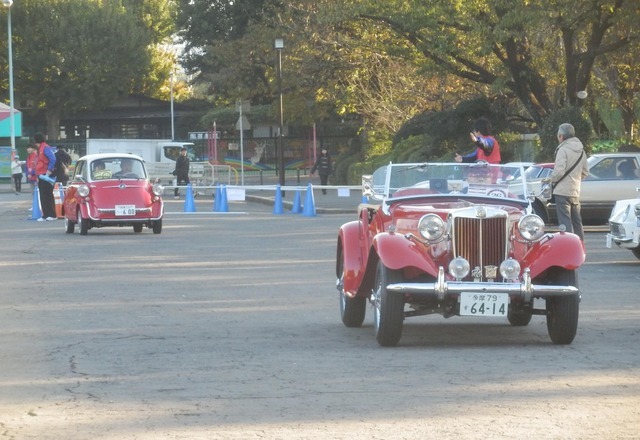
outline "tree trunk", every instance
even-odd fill
[[[59,140],[60,132],[60,126],[61,110],[58,108],[47,108],[46,112],[47,138],[48,141],[55,141]]]

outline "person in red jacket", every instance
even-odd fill
[[[498,164],[501,162],[500,147],[496,139],[491,134],[491,124],[488,119],[481,117],[475,122],[473,131],[470,134],[471,140],[478,147],[474,151],[463,156],[456,152],[455,161],[468,163],[482,161],[494,164]]]
[[[27,181],[30,183],[32,192],[35,188],[38,179],[35,171],[37,162],[37,147],[30,145],[27,148],[26,170],[27,174]]]
[[[40,177],[45,176],[53,178],[53,171],[55,166],[56,158],[52,148],[45,142],[45,136],[41,133],[36,133],[33,138],[37,148],[37,160],[35,172],[38,177],[38,187],[40,199],[40,203],[43,216],[37,221],[53,221],[57,219],[55,208],[55,200],[53,192],[53,184]]]

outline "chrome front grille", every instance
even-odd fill
[[[471,280],[478,278],[477,274],[482,273],[482,280],[486,281],[487,267],[492,266],[499,267],[506,257],[507,241],[507,220],[506,216],[488,218],[454,217],[451,233],[454,257],[463,257],[470,263],[471,273],[466,279]],[[495,281],[501,280],[499,270]]]
[[[612,235],[616,237],[620,237],[625,238],[626,234],[624,227],[622,224],[610,222],[610,231]]]

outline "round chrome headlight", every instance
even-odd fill
[[[418,229],[422,237],[429,241],[436,241],[440,239],[444,236],[445,230],[445,223],[438,215],[434,214],[427,214],[420,219],[418,225]]]
[[[160,184],[157,183],[153,185],[152,190],[155,196],[160,196],[163,194],[164,190],[164,186]]]
[[[448,269],[451,276],[456,279],[461,279],[465,277],[469,274],[470,269],[470,265],[468,261],[461,257],[457,257],[450,261]]]
[[[525,240],[530,241],[535,241],[539,239],[543,236],[545,232],[545,228],[544,221],[538,216],[534,214],[530,214],[523,217],[518,224],[518,228],[520,233]]]
[[[521,267],[518,261],[512,258],[509,258],[501,263],[499,270],[504,280],[514,281],[518,279],[519,277]]]
[[[89,195],[90,191],[90,189],[88,185],[84,184],[79,186],[77,191],[78,193],[81,197],[85,197]]]

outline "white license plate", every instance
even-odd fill
[[[502,317],[507,315],[509,300],[509,295],[505,293],[482,293],[462,292],[460,295],[460,315],[469,316],[498,316]]]
[[[134,216],[136,213],[136,206],[134,205],[115,205],[115,215],[118,216]]]

